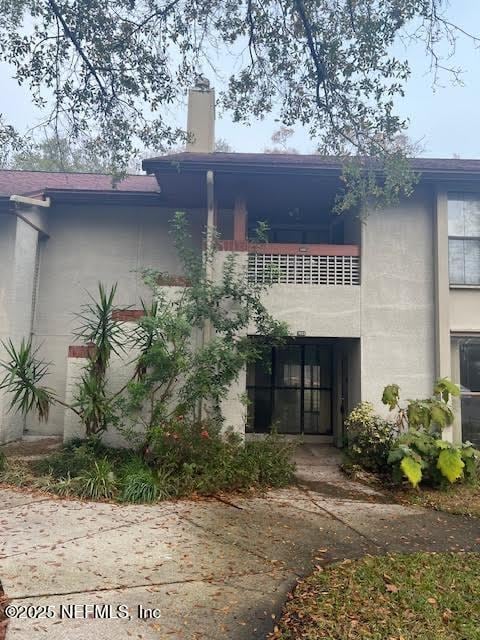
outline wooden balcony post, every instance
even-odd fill
[[[243,243],[246,241],[247,229],[247,210],[245,198],[242,195],[236,198],[234,206],[233,237],[234,243],[238,242]]]

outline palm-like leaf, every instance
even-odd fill
[[[6,372],[4,377],[0,381],[0,389],[4,389],[12,393],[9,410],[14,409],[24,415],[33,410],[37,414],[40,421],[47,421],[51,404],[56,400],[53,391],[47,387],[40,384],[43,379],[48,373],[48,364],[37,357],[38,348],[34,350],[31,339],[23,340],[17,349],[11,340],[2,343],[7,353],[8,360],[0,362],[0,366]]]
[[[93,344],[95,348],[91,358],[99,375],[104,375],[112,352],[119,355],[125,352],[126,335],[123,324],[115,318],[115,311],[119,310],[114,303],[117,287],[115,283],[108,292],[100,282],[98,288],[98,300],[89,294],[91,302],[83,306],[81,312],[76,316],[80,323],[75,333],[77,337],[89,344]]]

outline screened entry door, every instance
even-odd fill
[[[332,431],[332,346],[328,344],[310,342],[301,344],[291,343],[271,350],[270,357],[266,362],[259,362],[249,367],[247,374],[247,388],[249,399],[249,413],[248,426],[250,432],[267,433],[272,425],[281,434],[330,435]]]

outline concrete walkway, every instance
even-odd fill
[[[169,503],[151,506],[119,505],[63,500],[0,488],[0,577],[6,595],[13,605],[40,605],[51,608],[52,619],[12,620],[7,629],[7,640],[61,640],[114,639],[251,640],[264,637],[272,628],[285,599],[297,578],[311,572],[312,566],[346,558],[397,551],[438,550],[480,550],[480,521],[392,504],[381,494],[345,479],[338,469],[335,449],[306,447],[298,455],[300,487],[270,492],[267,496],[253,499],[233,498],[230,504],[216,500]],[[131,619],[95,619],[94,615],[115,615],[117,605],[126,605]],[[138,619],[138,609],[158,609],[157,618]],[[111,611],[97,606],[112,605]],[[95,610],[82,606],[97,604]],[[74,611],[66,605],[78,605]]]

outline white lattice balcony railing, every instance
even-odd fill
[[[271,253],[248,253],[248,281],[255,283],[275,283],[303,285],[360,285],[360,256],[336,255],[275,254]]]

